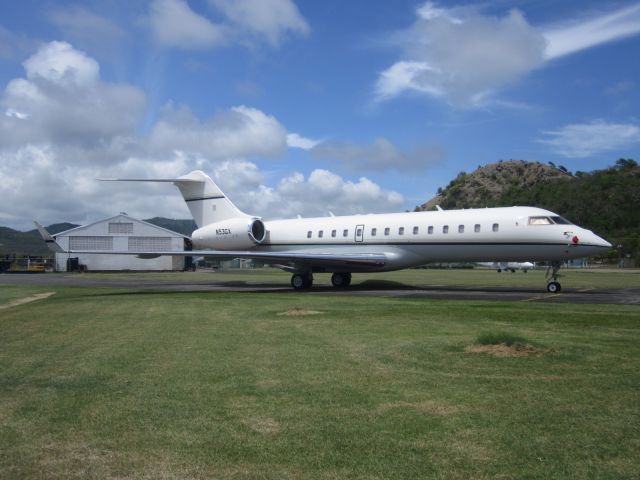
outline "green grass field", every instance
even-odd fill
[[[502,286],[531,287],[544,292],[546,285],[546,269],[531,270],[527,273],[519,272],[513,273],[507,272],[499,273],[491,269],[409,269],[399,271],[367,274],[359,273],[353,275],[353,285],[374,281],[395,282],[410,286],[449,285],[476,286]],[[173,281],[225,282],[268,283],[289,285],[291,274],[272,268],[261,268],[252,270],[202,271],[193,272],[91,273],[83,274],[88,280],[93,278],[119,280],[129,280],[137,278],[145,280]],[[640,269],[603,269],[562,269],[560,280],[564,288],[640,288]],[[330,274],[314,274],[314,285],[330,285]],[[64,275],[78,276],[76,274],[57,274]]]
[[[48,298],[0,310],[0,478],[225,478],[242,479],[443,478],[637,478],[640,467],[640,308],[634,306],[452,301],[297,294],[165,292],[107,289],[0,286],[0,307],[35,293],[56,292]],[[511,338],[531,345],[526,350],[481,350],[494,338]],[[530,280],[539,273],[490,275]],[[466,271],[460,277],[470,281]]]

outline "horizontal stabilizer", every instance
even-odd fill
[[[64,251],[55,240],[47,230],[40,224],[36,221],[33,221],[39,233],[45,242],[48,248],[53,251],[57,253],[63,253]]]

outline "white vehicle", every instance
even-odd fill
[[[522,207],[493,208],[302,218],[267,221],[240,211],[204,172],[194,171],[175,179],[104,179],[113,181],[170,182],[179,188],[198,227],[192,234],[193,250],[181,252],[135,251],[81,251],[87,253],[132,254],[147,258],[168,255],[206,256],[221,259],[250,259],[277,267],[292,273],[291,284],[294,289],[306,289],[312,286],[314,272],[331,272],[334,287],[348,287],[353,272],[384,272],[418,266],[429,262],[538,261],[554,261],[554,268],[546,290],[556,293],[562,288],[556,279],[560,261],[593,255],[611,248],[611,244],[590,231],[573,224],[554,213],[540,208]],[[63,251],[40,225],[36,224],[42,236],[53,249]]]
[[[496,269],[498,273],[505,271],[510,271],[514,274],[518,270],[522,270],[525,274],[530,269],[536,268],[535,267],[534,263],[530,262],[478,262],[477,264],[484,267]]]

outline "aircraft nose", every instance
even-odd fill
[[[592,236],[592,243],[597,246],[599,247],[608,248],[606,249],[612,248],[612,244],[604,239],[600,237],[592,232],[590,232]]]

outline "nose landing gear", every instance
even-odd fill
[[[559,276],[560,262],[553,262],[551,266],[547,271],[547,279],[551,278],[551,281],[547,285],[547,291],[550,293],[557,293],[561,292],[561,284],[557,281]]]

